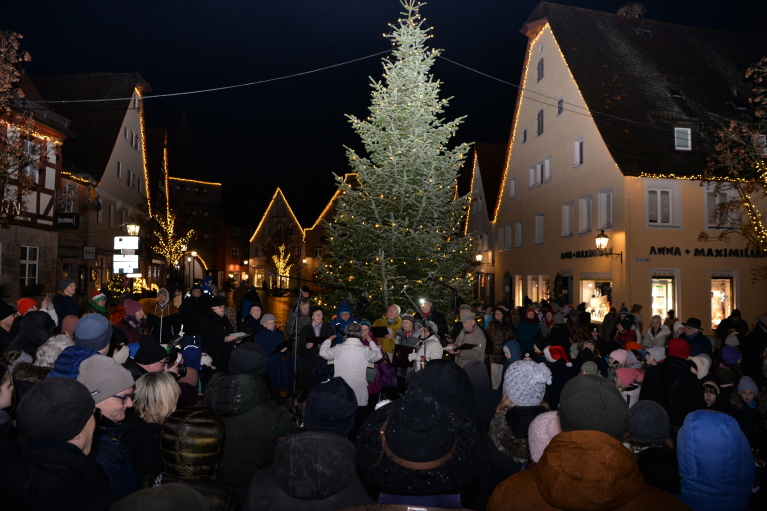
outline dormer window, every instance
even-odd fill
[[[540,82],[544,76],[544,58],[540,58],[537,65],[537,81]]]
[[[692,132],[691,128],[675,127],[674,132],[675,150],[681,150],[690,151],[692,147],[692,139],[691,141]]]

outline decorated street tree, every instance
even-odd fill
[[[708,165],[703,179],[714,184],[710,194],[716,205],[713,211],[713,219],[720,231],[718,235],[712,236],[703,231],[699,236],[700,241],[728,241],[731,235],[738,235],[746,241],[748,248],[767,252],[767,228],[764,210],[767,191],[767,168],[764,159],[767,154],[767,142],[764,135],[767,131],[767,56],[747,71],[746,76],[753,78],[754,85],[753,94],[748,100],[754,107],[754,123],[740,123],[733,121],[717,133],[716,153],[708,158]],[[767,263],[761,263],[751,269],[752,279],[758,281],[767,280]]]
[[[178,266],[189,244],[195,238],[195,231],[192,229],[183,234],[176,232],[176,217],[168,204],[166,215],[154,215],[150,218],[155,222],[154,235],[157,242],[151,247],[156,253],[164,257],[168,264],[170,273],[169,277],[171,289],[181,285]]]
[[[328,262],[320,271],[322,282],[330,285],[325,299],[330,303],[362,297],[369,298],[372,313],[382,313],[390,302],[396,302],[410,310],[400,293],[405,284],[412,286],[415,298],[427,294],[446,312],[452,303],[452,292],[438,282],[450,285],[462,293],[468,292],[469,286],[466,270],[472,239],[462,235],[461,227],[468,203],[467,197],[457,197],[457,176],[470,147],[465,143],[451,149],[446,147],[464,118],[447,121],[441,118],[449,99],[439,99],[440,83],[429,71],[441,50],[426,48],[430,30],[418,12],[422,4],[412,0],[400,0],[405,11],[386,37],[393,43],[392,58],[383,58],[383,81],[371,80],[373,89],[369,115],[365,120],[349,115],[350,123],[361,138],[367,153],[367,158],[347,147],[347,154],[359,184],[351,186],[339,175],[336,179],[341,190],[333,223],[326,224],[329,239]],[[332,286],[351,288],[360,292],[339,289]]]

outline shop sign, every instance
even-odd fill
[[[161,265],[165,264],[165,262],[161,260],[157,259],[152,259],[151,262],[153,264]]]
[[[561,253],[561,259],[591,258],[600,256],[598,249],[590,249],[592,250],[569,251]]]
[[[650,255],[682,256],[682,252],[687,255],[691,254],[695,257],[732,258],[762,258],[767,257],[767,255],[764,251],[752,249],[734,249],[724,248],[720,249],[708,248],[703,248],[685,249],[683,252],[680,247],[660,247],[650,246],[649,256]],[[635,258],[635,262],[639,262],[639,258]],[[580,256],[583,257],[592,257],[590,256]]]
[[[71,229],[75,230],[79,228],[79,213],[58,213],[55,219],[56,227],[60,229]]]
[[[79,247],[67,246],[58,246],[57,254],[60,259],[69,258],[76,259],[80,257],[80,251]]]
[[[112,250],[97,248],[96,250],[96,254],[102,256],[108,256],[110,257],[114,255],[114,251]]]
[[[90,246],[84,246],[83,249],[83,259],[90,260],[95,260],[96,256],[96,247]]]
[[[605,281],[603,280],[611,281],[613,278],[613,272],[581,272],[580,276],[580,280],[584,280]]]
[[[648,257],[635,257],[634,260],[636,262],[650,262],[650,258]]]

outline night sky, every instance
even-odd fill
[[[312,70],[387,50],[391,45],[382,35],[401,10],[398,0],[135,0],[128,2],[72,0],[28,0],[3,3],[0,28],[24,34],[23,47],[34,59],[24,67],[30,75],[100,72],[138,72],[148,81],[154,93],[161,94],[224,86],[261,80]],[[349,170],[343,145],[362,148],[344,114],[366,117],[370,91],[368,77],[381,77],[380,56],[302,77],[227,91],[152,100],[150,93],[145,104],[149,127],[175,127],[182,112],[186,113],[211,181],[223,181],[227,216],[238,216],[243,225],[257,223],[276,186],[281,186],[303,226],[310,226],[336,188],[331,173],[341,174]],[[433,46],[445,49],[444,56],[508,82],[518,83],[527,39],[518,31],[538,2],[523,0],[432,0],[420,11],[434,30]],[[442,61],[438,61],[432,72],[443,81],[443,96],[454,96],[446,117],[468,116],[455,141],[507,143],[517,89]],[[767,3],[763,0],[647,0],[648,19],[708,28],[763,33]],[[614,13],[627,0],[577,0],[557,2]],[[171,168],[171,174],[183,178],[182,171]]]

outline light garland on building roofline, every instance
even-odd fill
[[[174,177],[169,177],[170,180],[200,184],[207,185],[217,186],[221,186],[221,183],[212,182],[208,182],[190,179]]]

